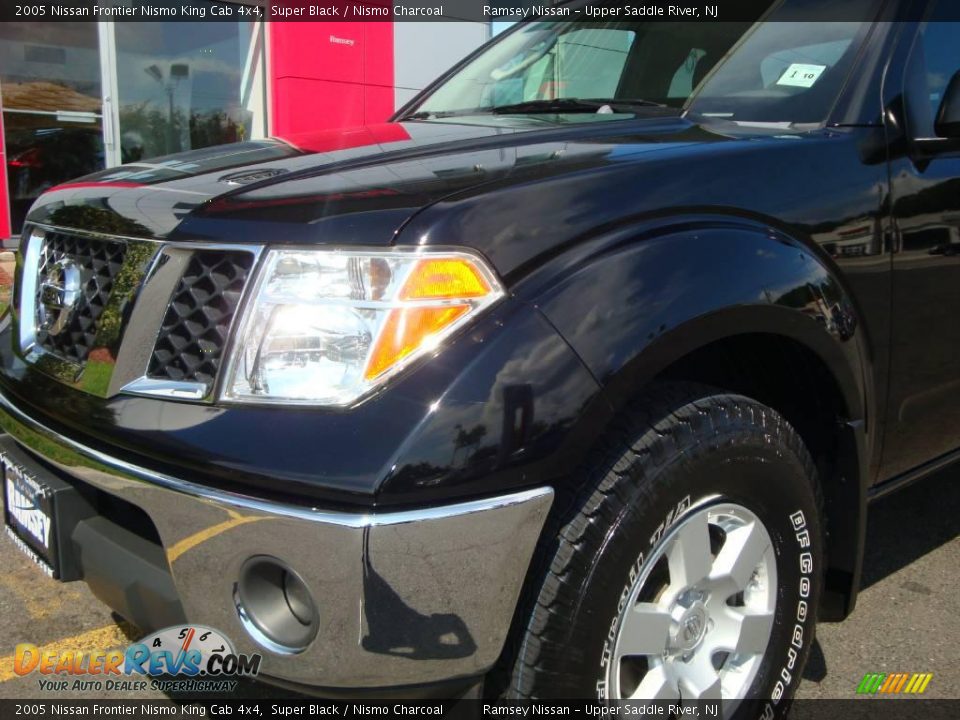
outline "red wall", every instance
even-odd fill
[[[392,22],[291,22],[267,22],[268,41],[267,66],[270,119],[269,134],[280,136],[329,128],[370,124],[385,121],[394,111],[394,59]]]
[[[268,36],[266,69],[268,81],[269,134],[283,136],[332,128],[375,124],[385,120],[394,112],[394,44],[392,22],[284,22],[266,22]],[[6,159],[3,144],[3,120],[0,112],[0,239],[10,237],[10,223],[7,187]]]
[[[9,196],[7,190],[7,170],[3,123],[2,104],[2,99],[0,99],[0,240],[7,238],[11,236],[11,232],[9,210]]]

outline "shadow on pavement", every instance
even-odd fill
[[[870,504],[861,591],[865,590],[906,567],[960,535],[960,516],[954,510],[960,506],[960,467],[951,467]],[[815,642],[803,675],[804,679],[820,683],[826,678],[827,668],[825,656],[819,640]],[[931,588],[908,580],[903,587],[922,596],[933,594]]]
[[[960,506],[960,467],[952,467],[879,500],[871,505],[869,511],[863,574],[861,589],[866,589],[960,535],[960,518],[954,510]],[[923,586],[911,589],[923,594]]]

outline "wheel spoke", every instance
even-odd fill
[[[670,676],[665,666],[661,665],[648,671],[629,699],[634,700],[661,700],[666,701],[679,699],[680,696],[676,680]]]
[[[769,541],[764,530],[755,521],[727,533],[726,540],[714,562],[710,575],[710,580],[719,583],[729,583],[735,588],[734,592],[744,591],[754,571],[760,563],[769,547]]]
[[[685,665],[678,671],[680,695],[684,701],[693,700],[721,700],[721,683],[719,674],[713,666],[711,659],[707,654],[700,652],[689,663]]]
[[[676,591],[688,588],[706,578],[711,570],[712,559],[707,518],[706,513],[698,513],[682,523],[666,550],[668,560],[671,586]]]
[[[661,655],[664,651],[668,641],[671,616],[667,611],[652,603],[639,603],[625,612],[616,651],[618,663],[621,657],[634,656]]]
[[[743,608],[728,608],[728,617],[734,633],[734,640],[731,644],[731,650],[737,654],[755,655],[763,653],[766,649],[770,636],[774,620],[774,615],[772,611]]]

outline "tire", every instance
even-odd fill
[[[515,655],[506,695],[513,698],[597,698],[603,701],[640,692],[639,698],[659,697],[666,700],[723,699],[726,717],[781,716],[795,691],[814,639],[815,612],[822,586],[824,544],[814,464],[799,435],[777,412],[751,399],[699,385],[671,384],[655,387],[636,402],[636,411],[618,423],[589,470],[580,474],[581,491],[556,526],[557,542],[544,552],[540,582],[534,580],[516,636]],[[719,681],[712,679],[708,661]]]

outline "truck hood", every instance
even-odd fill
[[[615,122],[562,116],[484,117],[475,121],[390,123],[228,145],[187,152],[114,168],[50,189],[36,202],[27,219],[32,222],[133,237],[240,242],[383,245],[391,243],[401,226],[417,211],[451,195],[517,175],[533,177],[581,171],[630,155],[696,144],[709,144],[733,138],[682,119],[670,111],[670,115]]]

